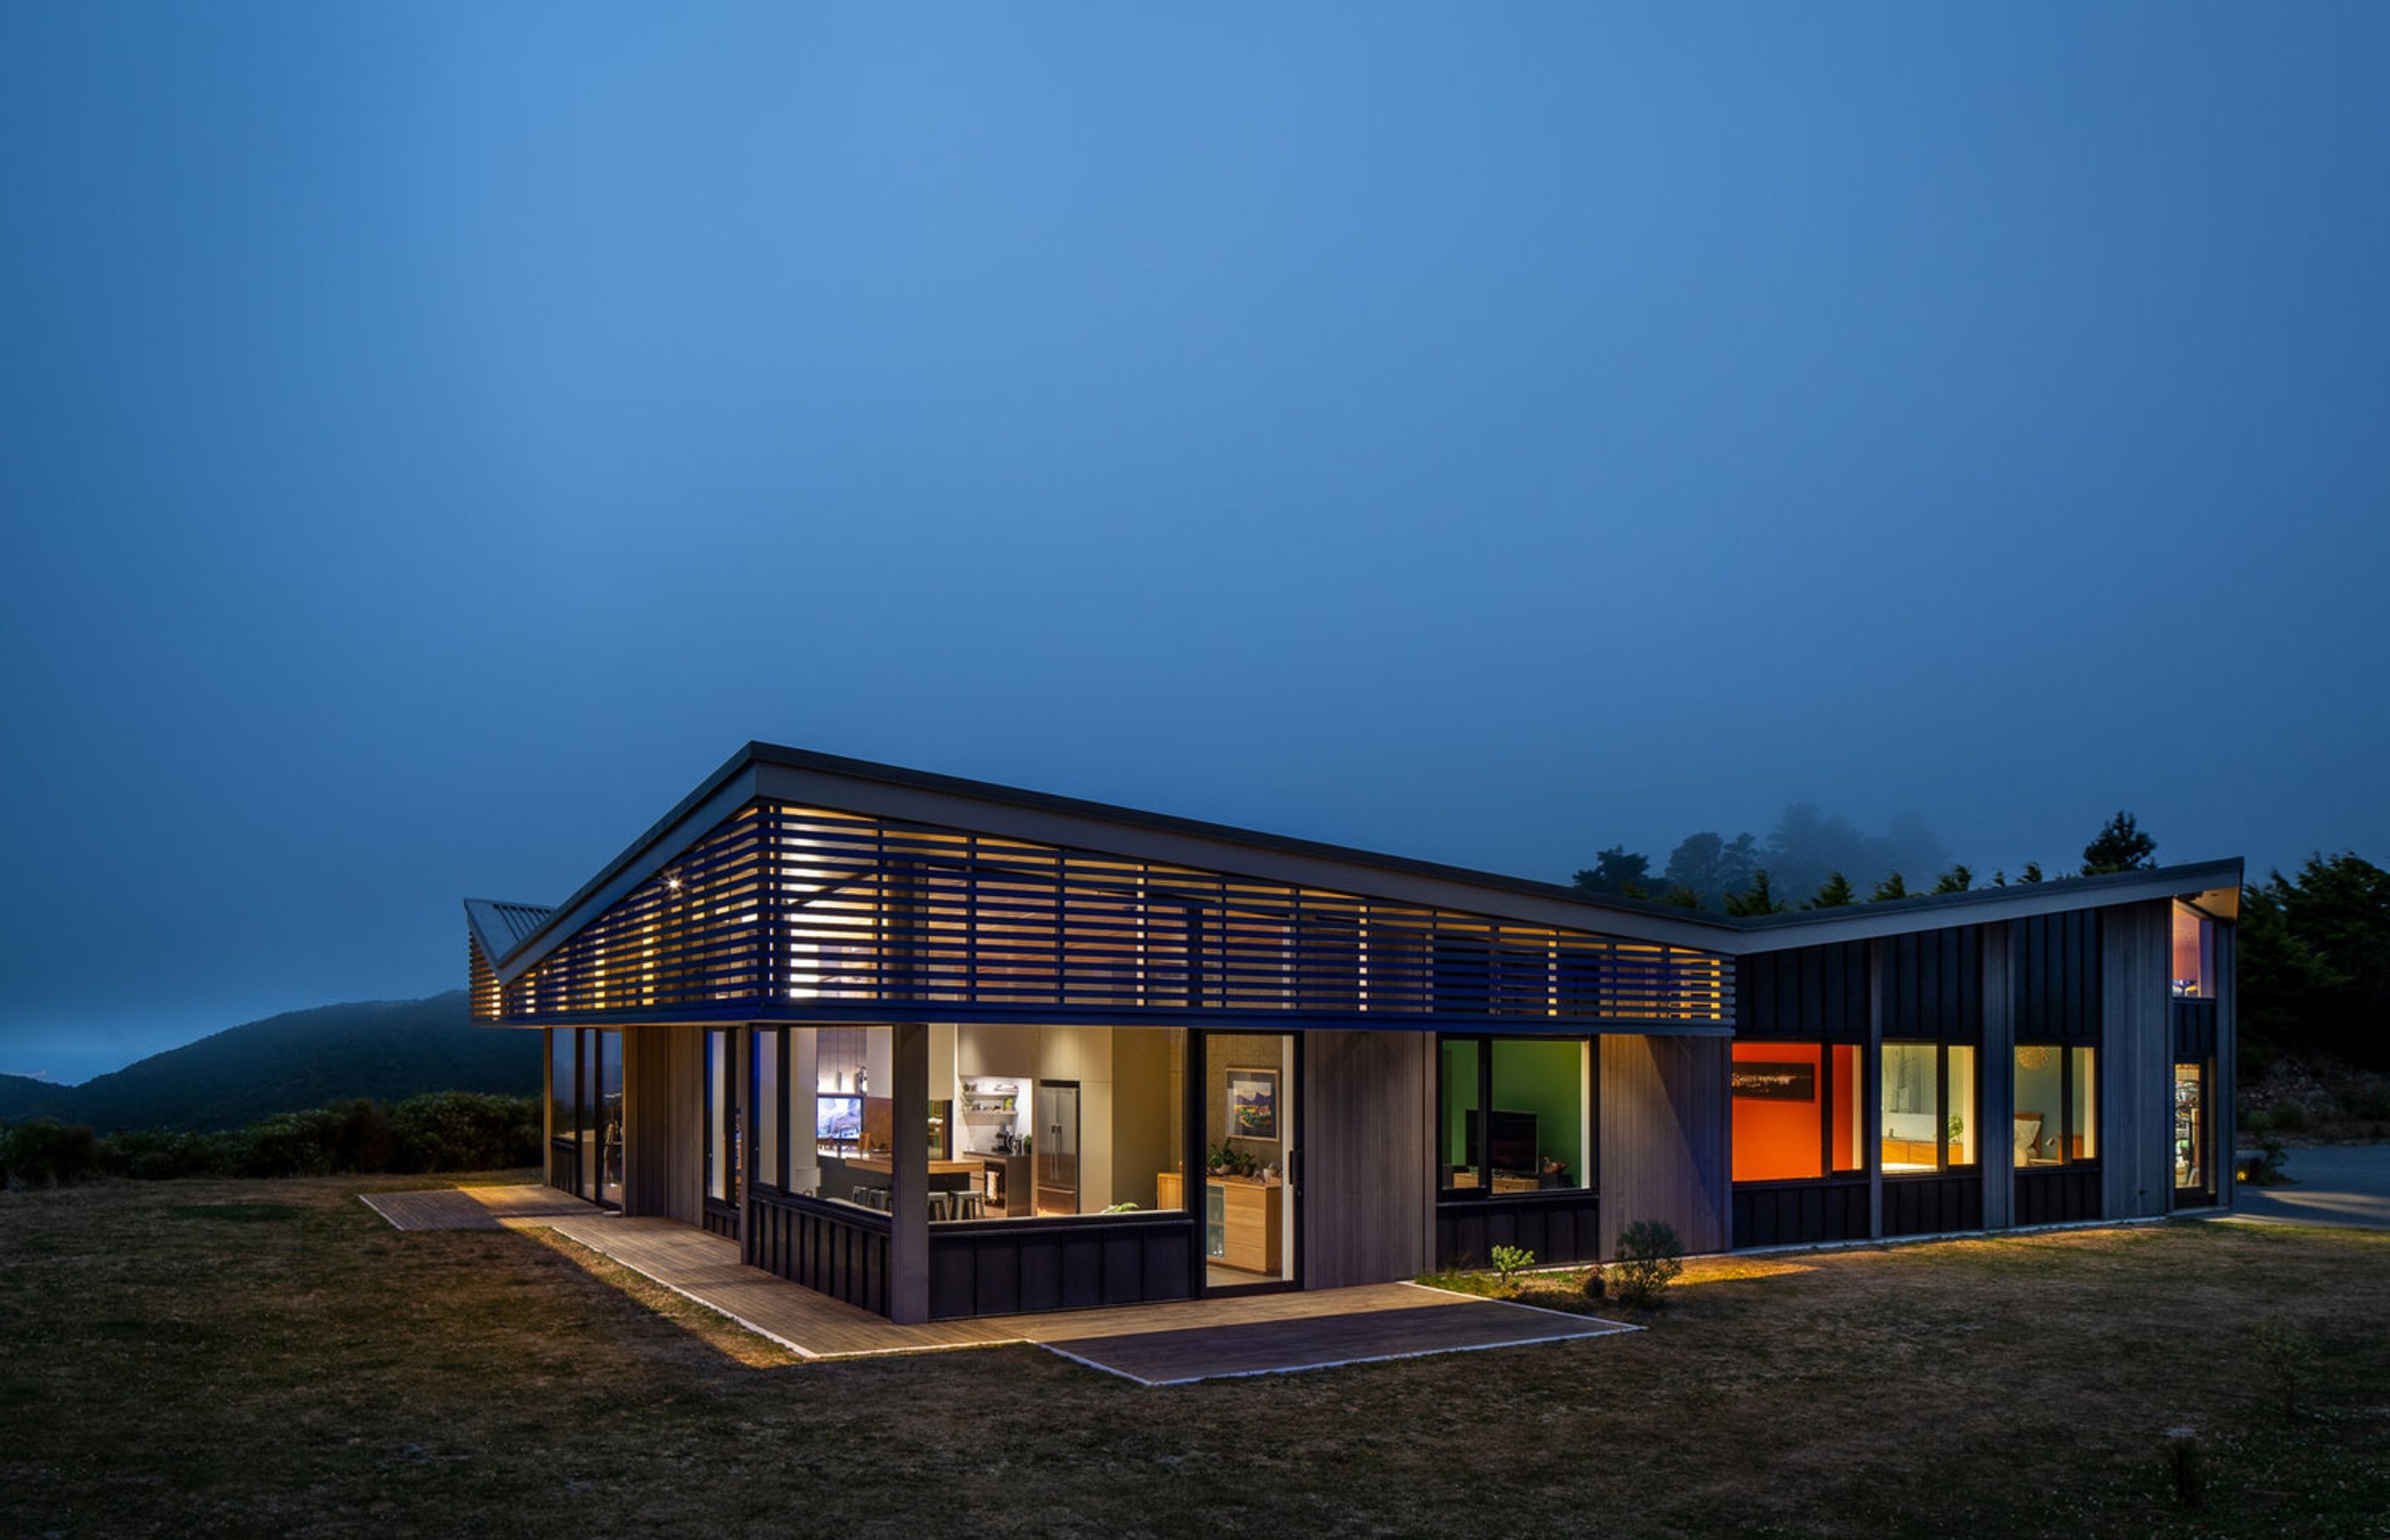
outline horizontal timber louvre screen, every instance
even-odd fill
[[[1730,1020],[1731,963],[1715,955],[1013,840],[778,803],[752,803],[506,990],[508,1015],[750,1004],[800,1015],[807,1006],[949,1005],[968,1010],[1156,1010],[1719,1023]]]

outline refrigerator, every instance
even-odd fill
[[[1073,1214],[1080,1212],[1079,1172],[1079,1084],[1066,1082],[1039,1082],[1034,1086],[1033,1142],[1034,1212],[1039,1214]]]

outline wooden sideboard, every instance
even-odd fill
[[[1209,1259],[1227,1267],[1273,1277],[1282,1273],[1283,1185],[1281,1181],[1231,1176],[1212,1176],[1206,1178],[1206,1188],[1220,1193],[1222,1215],[1220,1248]],[[1157,1174],[1157,1206],[1163,1211],[1184,1208],[1184,1183],[1178,1173]]]

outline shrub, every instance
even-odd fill
[[[90,1126],[65,1125],[43,1117],[16,1125],[0,1135],[0,1164],[15,1181],[22,1185],[49,1187],[78,1180],[90,1174],[97,1165],[96,1141]]]
[[[2366,1088],[2344,1092],[2340,1099],[2345,1114],[2352,1118],[2369,1121],[2390,1122],[2390,1084],[2380,1084]]]
[[[1657,1306],[1666,1287],[1683,1272],[1683,1248],[1671,1226],[1657,1220],[1639,1220],[1625,1226],[1619,1237],[1617,1260],[1611,1266],[1616,1287],[1616,1296],[1623,1304]]]
[[[2294,1133],[2303,1131],[2308,1123],[2305,1109],[2296,1103],[2285,1102],[2275,1107],[2271,1113],[2271,1126],[2275,1131]]]
[[[1505,1284],[1513,1283],[1517,1275],[1535,1264],[1535,1253],[1530,1250],[1506,1245],[1496,1245],[1491,1250],[1490,1256],[1494,1267]]]
[[[2203,1506],[2205,1492],[2204,1458],[2199,1440],[2189,1428],[2171,1431],[2166,1439],[2166,1467],[2178,1504],[2194,1508]]]
[[[543,1127],[539,1099],[461,1092],[439,1092],[414,1097],[392,1109],[389,1126],[395,1149],[388,1168],[404,1173],[492,1169],[535,1164],[540,1161]]]
[[[1585,1297],[1591,1301],[1600,1301],[1603,1299],[1607,1290],[1603,1269],[1598,1264],[1589,1268],[1582,1282],[1582,1290]]]
[[[2270,1130],[2273,1124],[2270,1115],[2264,1109],[2243,1109],[2240,1115],[2241,1127],[2254,1135],[2262,1135]]]

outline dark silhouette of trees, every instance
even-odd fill
[[[1844,873],[1838,870],[1831,873],[1814,896],[1805,903],[1804,908],[1816,909],[1851,905],[1857,902],[1856,891]]]
[[[1741,892],[1728,894],[1724,901],[1725,912],[1731,917],[1753,918],[1785,912],[1791,907],[1790,904],[1778,900],[1771,888],[1770,874],[1763,867],[1754,871],[1752,885]]]
[[[2334,1056],[2369,1068],[2390,1069],[2390,873],[2349,852],[2332,856],[2311,855],[2294,879],[2275,870],[2265,884],[2244,887],[2236,943],[2242,1066],[2254,1074],[2281,1054]]]
[[[2120,810],[2083,850],[2082,876],[2093,876],[2154,867],[2156,843],[2153,838],[2138,829],[2132,814]]]
[[[1574,885],[1585,891],[1638,898],[1649,897],[1646,884],[1650,859],[1646,855],[1627,852],[1623,845],[1614,845],[1598,853],[1596,866],[1574,873]]]
[[[1901,873],[1896,870],[1876,884],[1869,902],[1883,902],[1899,900],[1913,896],[1908,889]]]

